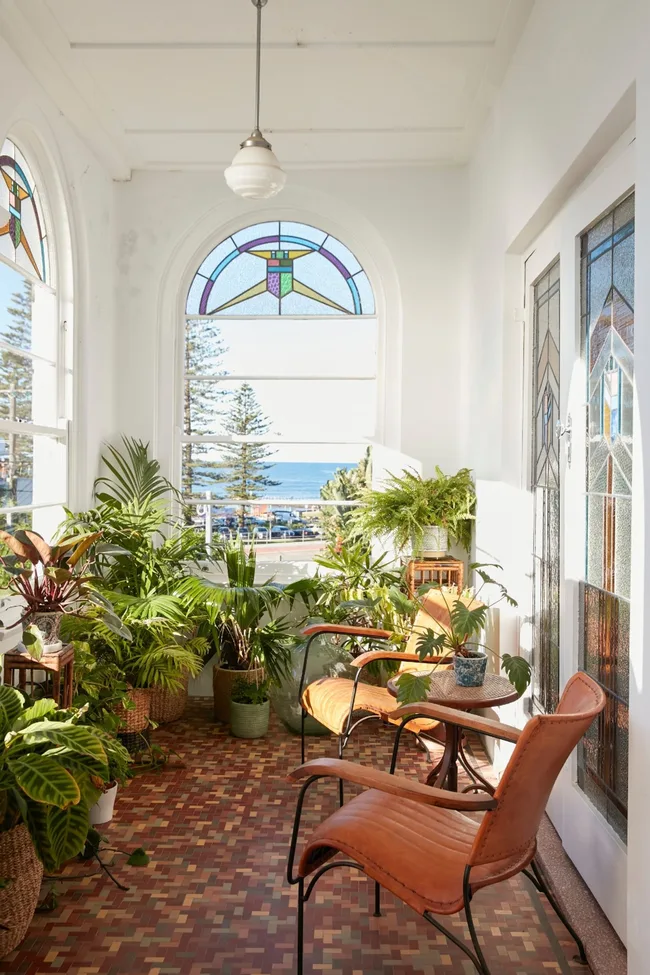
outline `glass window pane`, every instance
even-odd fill
[[[240,376],[353,376],[374,377],[376,373],[376,321],[359,318],[351,321],[300,321],[289,319],[274,321],[188,320],[186,327],[186,373],[201,375],[233,374]]]
[[[375,382],[371,380],[287,380],[255,380],[245,383],[225,379],[217,382],[188,380],[186,384],[187,398],[190,404],[186,417],[185,432],[218,435],[267,436],[284,440],[328,441],[332,439],[353,440],[373,437],[375,426]]]

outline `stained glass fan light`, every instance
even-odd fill
[[[7,139],[4,143],[0,157],[0,205],[9,213],[9,218],[0,228],[0,253],[44,282],[48,282],[48,251],[45,225],[36,184],[25,159],[19,149],[12,141]]]
[[[312,226],[282,221],[253,225],[233,234],[215,247],[201,265],[190,287],[186,310],[188,315],[252,316],[375,315],[373,294],[367,275],[351,251],[336,238]]]

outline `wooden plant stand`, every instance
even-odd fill
[[[4,656],[4,684],[18,688],[32,695],[35,687],[43,682],[34,676],[40,672],[45,672],[46,684],[51,684],[51,697],[63,708],[71,707],[73,696],[74,648],[68,644],[57,654],[44,654],[38,662],[27,653],[7,652]]]
[[[407,563],[406,580],[409,597],[414,598],[417,594],[419,587],[428,584],[443,586],[455,586],[462,592],[464,581],[464,561],[448,558],[432,558],[430,559],[412,559]]]

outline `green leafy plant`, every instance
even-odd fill
[[[397,548],[405,548],[412,540],[415,548],[421,547],[424,529],[433,525],[447,530],[451,538],[468,550],[471,544],[472,524],[475,517],[476,494],[470,470],[465,468],[452,475],[445,475],[437,466],[435,478],[423,479],[413,470],[404,470],[401,476],[390,475],[384,490],[367,490],[362,497],[363,504],[355,510],[354,521],[364,539],[369,543],[374,537],[393,534]]]
[[[220,665],[226,669],[241,670],[263,667],[271,680],[277,682],[284,676],[289,665],[291,649],[296,644],[285,616],[278,617],[276,613],[283,600],[283,589],[269,581],[261,585],[255,584],[256,554],[252,545],[247,552],[241,539],[226,544],[221,559],[227,577],[227,583],[210,586],[207,594],[203,599]]]
[[[371,460],[370,447],[368,447],[364,456],[354,468],[338,468],[332,477],[320,488],[320,495],[323,500],[339,502],[346,501],[360,501],[370,486],[371,476]],[[318,519],[324,536],[334,552],[358,540],[359,530],[354,518],[354,508],[341,504],[333,506],[325,506],[320,509]]]
[[[258,683],[240,678],[234,682],[231,694],[231,700],[236,703],[242,704],[259,705],[266,703],[269,699],[269,689],[270,683],[267,679]]]
[[[440,589],[449,617],[449,623],[439,624],[438,631],[427,627],[417,640],[417,652],[422,660],[433,657],[441,657],[440,664],[448,663],[455,656],[477,656],[486,653],[501,661],[501,668],[520,694],[524,693],[531,681],[532,673],[530,664],[523,656],[501,655],[478,639],[486,624],[488,611],[502,602],[514,607],[518,604],[509,594],[504,586],[490,575],[489,569],[501,569],[501,565],[476,563],[469,566],[480,577],[481,583],[475,593],[459,594],[456,589]],[[406,704],[426,699],[430,684],[430,673],[404,672],[396,681],[398,692],[397,703]],[[495,587],[499,595],[490,605],[479,598],[486,585]],[[436,587],[428,585],[421,588],[421,595]]]
[[[84,709],[59,709],[53,700],[45,699],[29,704],[18,689],[0,685],[0,733],[2,740],[0,751],[0,831],[7,831],[22,822],[28,827],[37,854],[48,871],[53,871],[83,850],[89,827],[88,809],[99,797],[103,784],[110,780],[108,749],[116,756],[120,745],[97,729],[82,724]]]

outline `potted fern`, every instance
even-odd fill
[[[470,469],[464,468],[452,475],[445,475],[437,466],[435,477],[424,479],[413,470],[404,470],[401,475],[391,475],[384,489],[364,492],[363,503],[355,516],[356,523],[363,536],[370,541],[375,537],[392,535],[397,549],[406,550],[410,545],[413,556],[441,556],[447,554],[450,538],[468,551],[471,543],[472,523],[475,518],[476,496]]]

